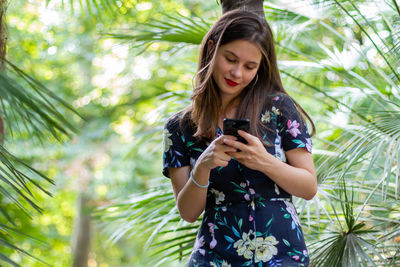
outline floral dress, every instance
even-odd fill
[[[189,262],[188,266],[220,266],[224,267],[249,266],[261,267],[266,266],[308,266],[309,258],[296,210],[293,204],[291,195],[281,188],[263,173],[248,168],[232,158],[227,167],[219,167],[211,170],[205,210],[203,218]],[[311,153],[311,140],[305,124],[295,105],[288,95],[275,95],[272,100],[271,109],[263,111],[259,118],[267,125],[270,130],[266,131],[262,141],[272,140],[273,144],[267,146],[267,151],[282,161],[286,163],[285,152],[295,148],[303,148]],[[163,174],[169,178],[169,168],[188,166],[193,167],[197,159],[206,148],[208,144],[202,143],[193,137],[193,129],[188,128],[181,132],[179,126],[179,118],[172,118],[166,123],[164,133]],[[222,134],[219,129],[217,134]]]

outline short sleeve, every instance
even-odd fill
[[[279,96],[280,100],[280,104],[281,116],[280,120],[281,128],[280,133],[282,137],[282,146],[284,151],[288,151],[292,149],[299,148],[304,148],[311,153],[312,149],[312,142],[305,122],[292,99],[287,95],[283,95]]]
[[[177,115],[169,119],[168,119],[164,127],[163,136],[164,153],[163,154],[163,175],[170,178],[169,172],[169,168],[176,168],[185,166],[190,165],[190,158],[187,152],[186,147],[184,141],[185,139],[179,128],[179,119]]]

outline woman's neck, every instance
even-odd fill
[[[221,109],[221,111],[219,117],[218,125],[220,128],[221,130],[223,127],[223,122],[224,118],[234,118],[236,113],[237,107],[237,105],[232,105],[226,109]]]
[[[232,104],[231,100],[233,99],[222,99],[221,111],[220,115],[223,116],[234,116],[238,105],[239,104],[239,100],[237,98]]]

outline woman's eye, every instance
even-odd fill
[[[236,59],[226,58],[228,62],[232,62],[232,63],[236,61],[234,60]]]
[[[249,66],[245,67],[249,70],[253,70],[255,68],[253,67],[247,67]]]

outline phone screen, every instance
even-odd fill
[[[238,142],[239,141],[243,143],[247,143],[247,141],[238,134],[238,130],[242,130],[248,132],[249,132],[250,125],[250,121],[247,119],[231,119],[225,118],[223,122],[223,131],[224,135],[232,135],[238,138]]]

